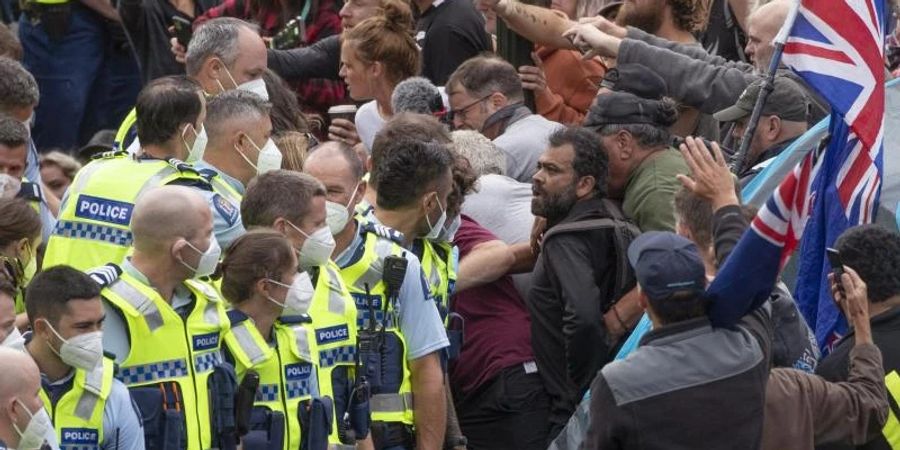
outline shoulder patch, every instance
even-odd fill
[[[402,245],[404,237],[402,233],[391,228],[383,225],[372,222],[368,222],[360,225],[365,232],[374,234],[379,237],[390,240],[398,244]]]
[[[101,289],[107,287],[117,280],[122,273],[122,269],[117,265],[109,262],[108,264],[86,271],[87,276],[88,275],[96,282],[100,285]]]
[[[39,202],[43,200],[41,188],[39,184],[25,181],[22,181],[20,185],[20,189],[16,196],[27,201],[35,201]]]
[[[239,210],[229,201],[219,194],[213,194],[211,201],[214,208],[219,214],[228,224],[229,226],[233,226],[239,218]]]

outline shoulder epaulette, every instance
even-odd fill
[[[167,160],[169,164],[181,172],[191,172],[200,176],[200,172],[190,164],[175,158],[171,158]]]
[[[244,313],[235,309],[233,309],[226,312],[232,328],[233,327],[247,320],[249,318]]]
[[[107,287],[115,282],[119,278],[122,273],[122,269],[117,265],[112,263],[107,264],[87,271],[85,272],[96,282],[100,285],[101,289]]]
[[[301,315],[288,315],[279,317],[278,320],[280,323],[288,325],[295,324],[305,324],[313,322],[312,318],[307,314],[303,314]]]
[[[39,184],[37,183],[22,181],[20,187],[20,189],[16,196],[18,198],[23,199],[27,201],[35,201],[39,202],[43,200],[41,188]]]
[[[127,156],[128,154],[126,150],[111,150],[95,154],[91,158],[91,160],[110,159],[123,156]]]
[[[194,170],[203,178],[209,183],[212,183],[212,180],[219,175],[216,171],[208,168],[200,169],[195,167]]]
[[[404,237],[402,233],[387,226],[372,222],[368,222],[360,225],[364,232],[372,233],[382,238],[390,240],[401,245],[403,244]]]

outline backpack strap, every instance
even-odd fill
[[[605,215],[598,215],[593,218],[554,226],[544,235],[544,243],[553,236],[560,234],[608,229],[613,230],[616,259],[616,275],[614,288],[615,302],[625,294],[626,287],[634,277],[631,274],[631,268],[627,258],[627,250],[630,243],[642,232],[631,220],[627,219],[620,207],[607,199],[603,200]]]

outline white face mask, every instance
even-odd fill
[[[25,340],[18,329],[19,328],[13,327],[13,328],[6,337],[0,345],[0,346],[13,349],[15,350],[24,351],[25,347],[24,348]]]
[[[438,242],[452,242],[456,234],[460,227],[461,223],[461,216],[457,214],[447,227],[442,228],[441,232],[436,240]]]
[[[283,157],[282,153],[277,147],[272,139],[269,138],[261,150],[247,135],[247,138],[259,154],[255,165],[235,144],[235,149],[248,164],[255,169],[258,175],[274,170],[280,169]]]
[[[90,370],[96,367],[101,363],[103,355],[102,338],[102,331],[97,331],[79,335],[68,339],[64,339],[47,320],[43,320],[49,328],[63,343],[58,351],[51,346],[50,349],[59,356],[64,363],[76,368],[84,370]]]
[[[360,183],[358,182],[353,190],[353,194],[346,205],[342,205],[338,203],[329,201],[326,200],[326,214],[327,212],[326,222],[332,234],[336,235],[343,231],[350,218],[349,206],[355,198]]]
[[[200,132],[198,133],[191,124],[191,128],[195,135],[195,139],[192,145],[188,147],[183,133],[187,131],[188,127],[185,128],[182,134],[182,139],[186,149],[189,151],[185,162],[192,163],[202,160],[208,141],[208,137],[205,130],[205,126],[201,125]]]
[[[307,237],[300,250],[299,263],[302,268],[308,268],[325,265],[328,261],[332,254],[336,245],[333,236],[330,231],[329,227],[323,227],[314,232],[312,235],[308,235],[299,228],[290,222],[285,221],[297,231]]]
[[[267,297],[268,300],[284,308],[282,315],[304,315],[308,313],[314,294],[314,288],[307,272],[299,272],[296,275],[292,284],[288,285],[274,280],[268,279],[267,281],[287,288],[287,293],[284,302],[280,302],[271,297]]]
[[[19,443],[15,448],[21,450],[38,450],[42,448],[45,442],[53,449],[58,448],[55,430],[50,417],[44,408],[40,408],[37,412],[32,414],[28,409],[24,403],[18,399],[13,400],[18,403],[26,412],[31,417],[23,432],[14,422],[12,425],[20,437]]]
[[[244,83],[237,86],[237,89],[253,93],[261,97],[263,100],[268,101],[269,97],[267,89],[265,82],[262,78],[259,78],[254,80],[248,81]]]
[[[438,199],[436,199],[438,205],[441,210],[441,214],[438,220],[432,225],[426,213],[426,221],[430,228],[425,238],[429,240],[436,240],[439,236],[442,231],[447,218],[446,211],[443,207]]]
[[[196,277],[203,277],[211,275],[216,269],[221,253],[221,249],[214,234],[210,235],[210,243],[209,247],[205,252],[200,250],[189,242],[185,241],[189,247],[201,255],[200,259],[196,268],[192,267],[181,259],[180,262],[186,267],[190,269],[194,272]]]

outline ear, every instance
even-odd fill
[[[17,254],[21,255],[25,253],[27,248],[29,248],[30,244],[30,238],[26,237],[19,240],[16,244],[16,250]],[[32,245],[30,251],[34,252],[34,249]],[[36,255],[31,254],[30,257],[34,258]]]
[[[767,140],[774,141],[779,136],[781,128],[781,119],[777,116],[768,116],[765,131]]]
[[[640,285],[637,285],[638,293],[638,304],[642,309],[646,311],[649,310],[649,303],[648,298],[641,288],[640,289]]]
[[[273,229],[278,232],[287,237],[287,230],[288,226],[284,218],[279,217],[275,219],[272,225]]]
[[[181,252],[187,244],[185,240],[179,237],[171,247],[171,256],[176,260],[184,260],[181,256]]]
[[[634,138],[629,132],[624,130],[620,130],[616,135],[615,140],[616,145],[619,146],[619,160],[627,160],[631,158],[633,153],[633,146]]]
[[[592,176],[584,176],[580,177],[576,185],[576,195],[579,199],[585,197],[595,190],[594,189],[597,182],[596,178]]]
[[[370,65],[368,69],[373,77],[381,77],[385,75],[385,70],[384,65],[380,61],[376,61]]]
[[[203,64],[203,68],[207,75],[214,79],[222,80],[223,77],[225,77],[224,72],[224,65],[220,59],[216,57],[211,57],[206,60]]]
[[[489,99],[491,104],[495,110],[502,108],[508,105],[509,101],[505,95],[499,92],[494,92]]]
[[[265,296],[269,296],[270,283],[261,277],[255,284],[255,288],[254,292],[258,292]]]

